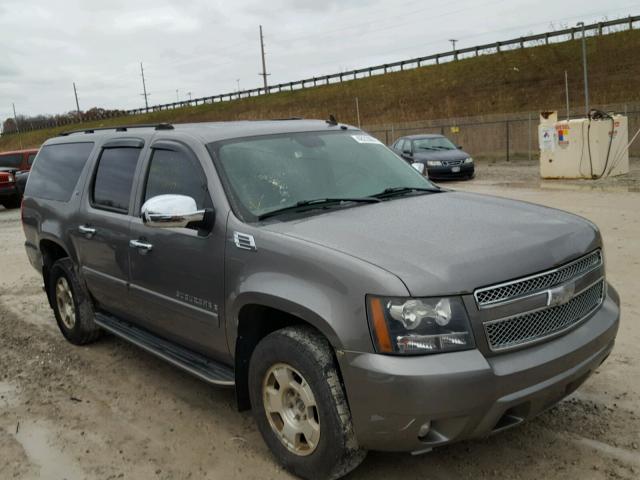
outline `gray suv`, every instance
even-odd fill
[[[288,120],[124,127],[73,132],[48,140],[39,152],[26,187],[22,211],[28,258],[43,276],[46,294],[62,334],[73,344],[88,344],[106,330],[211,383],[235,388],[238,409],[252,409],[258,428],[278,461],[297,476],[310,479],[338,478],[355,468],[369,450],[421,452],[459,440],[480,437],[515,426],[541,412],[575,390],[611,353],[619,323],[619,297],[606,281],[601,236],[595,225],[575,215],[526,203],[439,188],[378,141],[356,128],[331,121]]]

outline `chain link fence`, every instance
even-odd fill
[[[445,135],[455,144],[460,146],[475,158],[503,159],[508,161],[538,158],[539,149],[538,134],[539,112],[525,112],[517,114],[489,115],[476,117],[467,117],[411,122],[389,125],[364,125],[363,129],[387,145],[391,145],[396,139],[408,135],[430,133]],[[594,106],[599,110],[624,114],[628,117],[629,141],[640,128],[640,105],[618,104],[614,105]],[[640,157],[640,140],[636,140],[630,147],[629,155]],[[584,112],[576,109],[569,112],[570,119],[584,117]],[[558,112],[558,120],[567,119],[567,113]]]

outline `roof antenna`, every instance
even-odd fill
[[[338,124],[338,123],[334,115],[330,113],[328,121],[327,119],[326,122],[326,123],[332,126],[337,126]]]

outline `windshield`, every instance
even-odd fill
[[[414,150],[454,150],[458,148],[449,140],[445,137],[433,137],[431,138],[426,138],[414,140]]]
[[[403,187],[420,189],[437,188],[418,172],[376,139],[357,131],[335,132],[306,132],[248,138],[215,143],[211,145],[234,206],[244,220],[253,221],[266,213],[296,205],[300,202],[319,199],[358,199],[377,194],[390,188]]]
[[[21,164],[22,160],[22,154],[8,154],[6,155],[0,155],[0,167],[12,167],[19,168]]]

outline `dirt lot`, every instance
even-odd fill
[[[22,245],[23,239],[18,212],[0,210],[0,479],[112,479],[289,478],[274,462],[248,414],[234,411],[233,391],[213,388],[111,336],[91,346],[79,348],[66,343],[58,332],[41,288],[41,278],[28,264]],[[593,220],[604,232],[609,279],[622,294],[623,319],[616,347],[607,362],[575,394],[536,419],[520,427],[484,440],[457,444],[417,457],[401,454],[370,453],[363,465],[349,478],[408,478],[631,479],[640,478],[640,328],[640,197],[634,181],[601,182],[595,191],[576,182],[539,185],[533,165],[507,166],[481,164],[476,181],[448,186],[535,202],[572,211]]]

